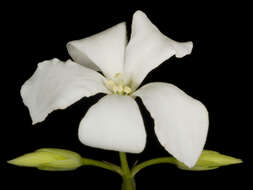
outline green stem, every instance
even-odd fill
[[[119,153],[120,157],[121,167],[123,175],[122,174],[123,181],[122,186],[122,190],[136,190],[135,180],[134,179],[131,174],[131,172],[129,168],[127,160],[126,153],[121,152]]]
[[[124,175],[129,176],[131,176],[131,174],[128,164],[127,160],[126,153],[122,152],[118,153],[120,154],[121,167]]]
[[[142,169],[152,165],[164,163],[169,163],[173,164],[175,162],[175,158],[171,157],[160,157],[162,158],[157,158],[146,161],[139,164],[134,167],[131,172],[131,176],[133,177]]]
[[[175,162],[175,158],[171,157],[165,157],[152,159],[141,163],[137,165],[130,170],[127,159],[126,154],[127,153],[121,152],[119,154],[120,157],[121,167],[118,166],[108,162],[104,162],[86,158],[82,158],[83,166],[87,165],[94,166],[106,169],[117,173],[122,176],[123,181],[122,184],[122,190],[136,190],[136,186],[134,178],[135,175],[142,169],[152,165],[164,163],[169,163],[174,164]]]
[[[122,186],[121,190],[136,190],[136,186],[134,178],[130,178],[126,179],[128,178],[123,178]]]
[[[117,173],[121,175],[122,175],[122,171],[120,167],[116,165],[106,162],[106,163],[101,161],[93,160],[94,159],[83,158],[83,165],[87,165],[94,166],[106,169]]]

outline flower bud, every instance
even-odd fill
[[[68,150],[53,148],[41,148],[43,149],[39,149],[34,152],[25,154],[12,160],[8,161],[9,164],[11,164],[19,166],[31,167],[35,167],[41,170],[54,171],[63,171],[72,170],[76,169],[82,165],[82,157],[78,154],[74,152]]]
[[[243,160],[232,157],[224,155],[214,151],[208,150],[203,150],[203,151],[197,162],[194,167],[190,168],[185,165],[181,162],[177,161],[176,163],[177,167],[184,170],[199,171],[207,170],[211,170],[215,169],[219,167],[234,164],[238,164],[243,162],[241,161]]]

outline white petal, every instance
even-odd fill
[[[134,99],[128,96],[112,95],[108,95],[104,97],[97,103],[90,108],[85,116],[82,120],[79,127],[79,138],[82,143],[89,146],[103,149],[119,151],[123,152],[138,153],[144,150],[146,139],[146,135],[144,126],[142,118],[137,104]]]
[[[128,45],[127,44],[126,55],[125,71],[129,77],[128,81],[132,81],[134,87],[137,88],[144,79],[149,72],[158,66],[163,62],[171,57],[171,56],[176,55],[176,57],[182,57],[188,54],[190,54],[193,46],[192,42],[179,43],[167,37],[161,33],[155,25],[151,23],[147,16],[141,11],[137,11],[133,16],[131,38]]]
[[[46,118],[48,114],[54,110],[59,109],[64,109],[79,100],[84,96],[88,97],[96,94],[100,92],[107,93],[108,91],[105,87],[103,83],[104,77],[95,71],[84,67],[69,60],[65,63],[57,59],[51,59],[53,60],[46,61],[39,63],[37,69],[31,78],[25,82],[21,89],[21,95],[23,99],[24,104],[28,107],[34,124],[42,121]]]
[[[124,22],[112,27],[104,31],[89,37],[79,40],[72,41],[67,44],[67,48],[70,55],[76,62],[85,66],[96,70],[100,69],[107,77],[111,78],[117,73],[123,73],[124,55],[126,44],[126,26]]]
[[[168,152],[172,154],[176,158],[180,161],[184,163],[189,167],[194,166],[203,149],[206,139],[208,128],[208,113],[204,105],[195,99],[192,98],[175,86],[171,84],[163,83],[149,83],[138,90],[134,95],[141,97],[144,104],[151,114],[154,119],[155,127],[155,132],[160,142]]]

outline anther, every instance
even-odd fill
[[[129,86],[125,86],[123,92],[124,90],[124,93],[128,94],[132,92],[132,90]]]

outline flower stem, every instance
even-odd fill
[[[127,160],[126,153],[122,152],[118,153],[120,154],[121,167],[124,174],[124,175],[131,176],[131,174],[128,164]]]
[[[82,161],[83,161],[83,165],[87,165],[94,166],[102,168],[118,173],[119,175],[123,175],[122,172],[121,168],[119,166],[106,162],[99,161],[91,159],[85,158],[83,158]]]
[[[175,162],[175,158],[171,157],[160,157],[162,158],[157,158],[146,161],[139,164],[134,167],[131,171],[131,176],[133,177],[142,169],[152,165],[164,163],[169,163],[173,164]]]
[[[121,167],[123,174],[122,176],[123,180],[122,186],[122,190],[136,190],[135,180],[134,179],[131,174],[131,172],[129,168],[127,160],[126,153],[121,152],[119,153],[120,157]]]
[[[123,180],[121,190],[136,190],[136,186],[134,177],[140,170],[149,166],[156,165],[154,164],[169,163],[174,164],[175,162],[175,158],[171,157],[164,157],[152,159],[141,163],[137,165],[130,170],[127,159],[126,153],[122,152],[119,152],[121,166],[120,167],[114,164],[107,162],[99,161],[91,159],[86,158],[82,158],[83,165],[85,166],[87,165],[94,166],[106,169],[110,171],[116,172],[117,174],[121,175]]]

